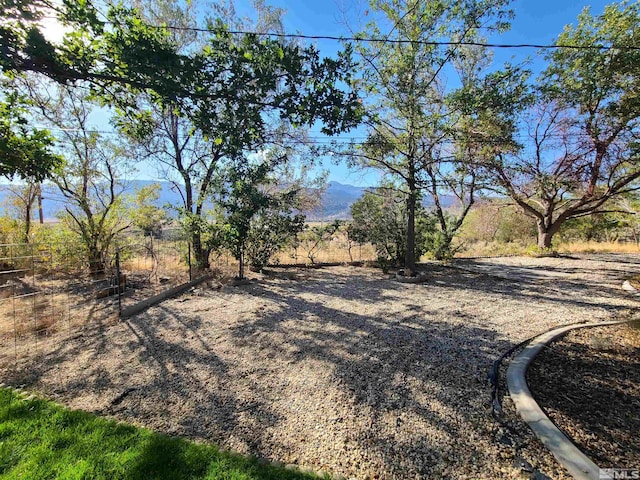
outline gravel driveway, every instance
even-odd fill
[[[635,311],[636,301],[621,292],[622,279],[640,271],[640,256],[594,255],[577,258],[516,258],[457,260],[454,268],[427,264],[428,282],[416,285],[395,282],[375,269],[340,267],[311,270],[276,270],[267,275],[256,275],[253,284],[237,287],[208,285],[189,294],[166,302],[122,323],[90,330],[51,345],[48,351],[12,374],[6,370],[0,379],[39,391],[70,406],[93,411],[169,433],[217,443],[224,448],[335,475],[358,479],[497,478],[530,478],[516,463],[524,457],[542,478],[566,478],[552,458],[529,437],[517,458],[513,446],[497,441],[502,430],[489,413],[490,391],[485,377],[493,361],[512,346],[533,335],[560,324],[628,317]]]

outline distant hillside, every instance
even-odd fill
[[[343,219],[351,219],[350,211],[351,205],[363,195],[367,187],[358,187],[333,181],[328,183],[328,187],[323,193],[320,205],[312,211],[307,213],[307,218],[313,221]]]
[[[363,195],[367,189],[366,187],[359,187],[332,181],[328,185],[322,196],[320,205],[312,211],[307,213],[307,219],[314,221],[344,219],[351,219],[350,211],[351,205]],[[179,193],[175,190],[170,182],[162,181],[132,180],[127,182],[127,192],[132,193],[141,188],[157,182],[161,186],[160,197],[156,204],[162,207],[169,205],[174,206],[182,205],[182,200]],[[45,219],[53,219],[64,207],[64,201],[56,187],[50,185],[44,187],[43,196],[43,210]],[[6,185],[0,185],[0,205],[6,210],[6,201],[9,194]],[[442,201],[444,207],[448,208],[458,204],[454,196],[443,196]],[[434,206],[432,201],[424,201],[426,207]]]
[[[181,199],[178,193],[173,191],[171,183],[164,181],[131,180],[127,182],[125,193],[131,194],[145,186],[156,183],[160,184],[161,188],[159,201],[155,202],[158,206],[173,205],[182,205]],[[43,185],[43,214],[45,219],[55,219],[58,213],[63,211],[65,199],[60,193],[57,187],[53,185]],[[6,185],[0,185],[0,208],[6,211],[10,193]]]

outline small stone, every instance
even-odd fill
[[[531,473],[535,470],[534,469],[532,465],[526,460],[519,456],[514,459],[514,466],[524,472]]]

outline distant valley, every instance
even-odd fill
[[[328,185],[322,196],[319,206],[306,214],[308,219],[312,221],[326,221],[338,219],[350,219],[350,206],[363,195],[367,188],[331,181]],[[160,197],[156,203],[158,206],[181,205],[182,201],[179,193],[175,190],[170,182],[162,181],[132,180],[127,183],[127,193],[132,193],[145,186],[155,183],[161,185]],[[43,214],[46,219],[55,219],[58,213],[64,209],[64,200],[58,192],[56,187],[48,185],[43,188]],[[5,212],[8,206],[9,196],[6,185],[0,185],[0,203]],[[444,202],[446,208],[455,204],[453,197],[445,197]],[[426,206],[430,204],[425,201]]]

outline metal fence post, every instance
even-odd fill
[[[14,355],[15,361],[16,363],[18,358],[17,354],[17,350],[18,336],[17,326],[16,307],[15,301],[16,293],[16,285],[14,281],[12,284],[12,307],[13,313],[14,335]]]
[[[118,317],[121,317],[122,309],[122,302],[121,281],[120,258],[120,252],[118,247],[116,247],[115,259],[116,273],[116,284],[118,303]]]
[[[191,242],[188,242],[188,256],[187,261],[188,259],[189,278],[189,282],[192,282],[192,269],[191,250]]]
[[[31,263],[32,275],[33,301],[32,303],[33,307],[33,311],[35,343],[35,348],[37,354],[38,351],[38,323],[37,300],[36,277],[35,253],[33,244],[31,244]]]

